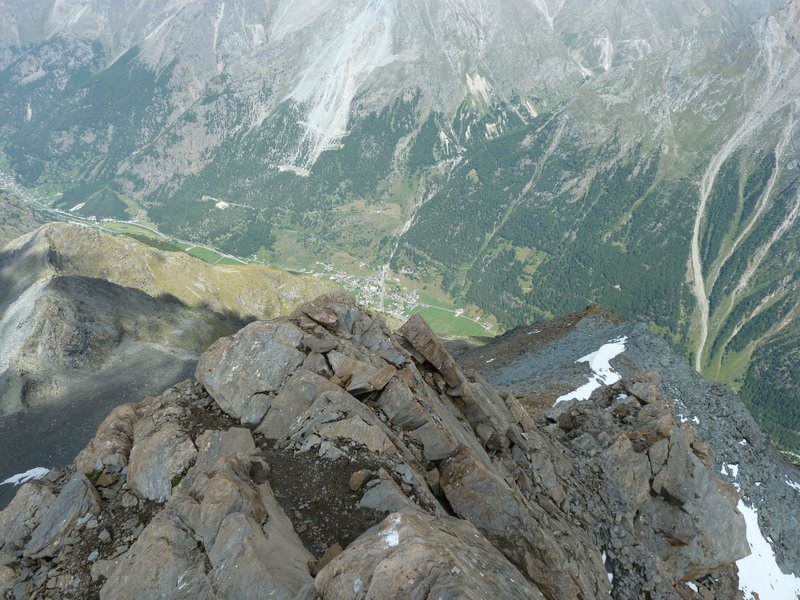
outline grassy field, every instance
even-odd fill
[[[490,336],[494,334],[464,312],[463,308],[455,306],[438,293],[419,292],[420,303],[411,314],[420,314],[437,334],[446,336],[479,337]],[[243,264],[243,262],[226,256],[212,249],[172,239],[147,226],[126,222],[104,222],[100,227],[114,233],[124,234],[162,250],[183,252],[210,264],[223,265]],[[313,262],[301,253],[293,253],[291,243],[271,257],[278,267],[319,271],[320,265]],[[369,272],[352,257],[334,252],[332,256],[325,257],[344,271],[362,276]]]
[[[446,303],[427,294],[420,293],[420,305],[412,314],[420,314],[435,332],[440,335],[464,337],[480,337],[493,336],[494,332],[489,330],[465,313],[463,315],[457,306]]]
[[[114,233],[121,233],[162,250],[173,251],[181,251],[210,264],[229,265],[246,264],[246,262],[225,255],[207,247],[174,240],[148,227],[126,222],[104,222],[101,227]]]
[[[436,306],[427,306],[414,311],[415,314],[419,314],[429,325],[433,331],[439,335],[462,337],[484,337],[493,335],[479,324],[465,317],[456,316],[451,310]]]

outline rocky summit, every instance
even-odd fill
[[[158,396],[115,408],[71,466],[24,485],[0,516],[0,592],[6,598],[147,599],[151,598],[418,599],[735,598],[739,593],[735,562],[750,552],[736,490],[716,477],[712,453],[691,424],[674,418],[672,404],[645,375],[601,388],[588,400],[566,402],[534,419],[512,393],[499,393],[475,371],[464,372],[420,317],[413,317],[395,332],[345,294],[332,293],[300,307],[289,317],[251,323],[232,336],[216,341],[199,360],[195,376]]]

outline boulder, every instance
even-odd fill
[[[306,355],[297,349],[302,345],[304,334],[297,326],[284,320],[255,322],[245,327],[233,336],[219,339],[201,357],[196,370],[196,377],[223,410],[231,416],[249,424],[259,424],[269,408],[271,397],[278,392],[285,381],[305,359]]]
[[[161,502],[165,501],[172,492],[172,488],[195,460],[197,451],[191,439],[177,424],[169,422],[140,439],[137,439],[130,453],[128,480],[130,487],[145,498]]]
[[[131,547],[115,564],[100,592],[100,600],[158,600],[166,598],[183,599],[194,599],[207,593],[207,584],[205,574],[205,556],[198,544],[179,516],[168,510],[158,513]]]
[[[70,537],[80,518],[89,513],[98,514],[101,509],[100,499],[93,485],[82,473],[76,473],[64,486],[56,499],[44,513],[38,525],[33,531],[30,538],[24,549],[24,556],[32,558],[38,558],[55,556],[63,547],[65,540]]]
[[[312,581],[307,566],[311,557],[303,548],[293,531],[292,537],[287,539],[274,530],[265,533],[256,521],[250,516],[238,512],[229,514],[221,524],[215,543],[208,554],[212,569],[208,576],[213,598],[236,600],[271,598],[278,600],[292,600],[302,587]]]
[[[32,481],[21,486],[13,500],[0,514],[0,550],[11,551],[22,547],[25,538],[36,528],[55,500],[55,496],[43,482],[37,481]]]
[[[135,405],[125,404],[114,408],[101,424],[95,436],[84,449],[80,452],[75,460],[76,468],[86,474],[107,470],[113,472],[118,472],[128,465],[128,458],[133,442],[133,435],[134,425],[139,418]]]
[[[315,586],[322,600],[394,600],[398,598],[413,598],[421,600],[435,600],[441,598],[456,598],[520,600],[543,600],[544,596],[494,547],[470,523],[448,517],[437,518],[418,512],[392,513],[378,526],[369,530],[323,568],[315,579]]]
[[[256,431],[269,439],[278,439],[288,435],[291,424],[310,407],[320,394],[327,391],[342,391],[339,387],[328,380],[304,368],[300,368],[293,374],[273,400],[264,420]]]
[[[545,511],[529,504],[518,490],[514,489],[495,472],[478,459],[470,449],[461,445],[456,453],[443,463],[440,484],[443,491],[455,513],[470,522],[497,548],[551,599],[596,598],[609,596],[610,588],[599,552],[587,536],[564,521],[549,518]],[[553,533],[559,530],[564,534],[559,540]],[[569,543],[565,538],[570,535]]]

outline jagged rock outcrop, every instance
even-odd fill
[[[658,477],[654,493],[662,499],[661,484],[667,483],[666,493],[671,495],[680,479],[673,479],[673,473],[691,469],[695,460],[711,466],[719,478],[737,489],[744,504],[756,511],[758,528],[776,555],[776,568],[785,574],[800,573],[800,539],[796,534],[800,525],[800,494],[793,485],[800,480],[800,470],[773,447],[739,396],[726,386],[705,380],[672,351],[665,340],[650,331],[646,324],[626,322],[594,306],[584,311],[527,326],[498,337],[487,344],[457,356],[459,363],[478,371],[503,393],[512,393],[534,415],[551,415],[556,398],[582,385],[591,371],[585,362],[575,360],[596,351],[610,340],[625,338],[625,349],[610,364],[631,386],[624,401],[606,400],[607,406],[615,405],[612,413],[634,411],[622,419],[647,422],[640,425],[661,439],[639,458],[635,469],[630,469],[626,460],[615,470],[612,455],[631,452],[624,440],[609,447],[607,439],[595,451],[609,456],[602,468],[612,469],[629,490],[650,494],[650,487],[642,484],[642,472],[651,469],[646,463],[654,456],[659,464],[672,442],[679,442],[682,448],[676,456],[690,456],[682,450],[689,444],[695,457],[685,464],[676,461]],[[764,572],[763,564],[742,565],[754,578]],[[595,432],[609,425],[591,418]],[[768,595],[772,583],[764,580],[761,595]],[[689,431],[698,433],[704,443],[699,442]],[[694,508],[705,511],[711,507]]]
[[[413,318],[395,333],[345,295],[334,292],[298,309],[289,318],[250,325],[211,347],[198,364],[195,383],[187,381],[154,398],[115,409],[69,470],[23,486],[17,499],[0,515],[0,588],[7,597],[134,598],[253,598],[320,599],[416,597],[511,598],[686,598],[681,582],[720,569],[735,578],[730,564],[747,552],[743,521],[735,509],[736,492],[717,481],[709,467],[709,451],[689,425],[674,422],[668,402],[642,381],[623,382],[586,402],[569,404],[535,422],[512,395],[499,395],[484,380],[461,369],[421,319]]]

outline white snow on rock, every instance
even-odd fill
[[[14,475],[0,482],[0,485],[11,484],[16,486],[26,482],[43,478],[49,473],[49,469],[41,467],[36,467],[25,472]]]
[[[621,336],[604,345],[597,351],[580,358],[575,362],[587,362],[594,373],[588,382],[569,394],[563,395],[556,399],[555,404],[573,399],[586,400],[590,397],[593,391],[603,385],[610,385],[618,381],[622,378],[610,365],[610,360],[624,352],[627,336]]]
[[[787,477],[786,478],[786,484],[790,487],[796,491],[800,492],[800,484],[797,483]]]
[[[726,475],[730,475],[734,478],[738,478],[738,474],[739,466],[738,464],[723,464],[721,470],[721,474]]]
[[[748,506],[740,499],[737,508],[744,517],[746,524],[746,534],[751,550],[751,554],[737,562],[739,573],[740,589],[743,593],[745,600],[767,599],[778,600],[796,600],[800,595],[800,579],[793,574],[784,574],[778,567],[774,553],[770,545],[761,532],[759,527],[755,508]]]

